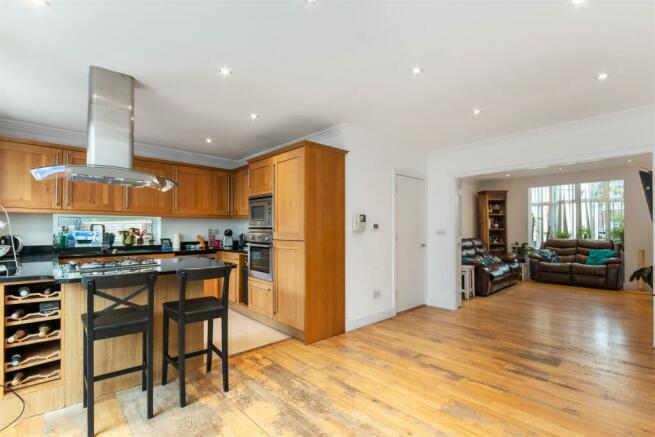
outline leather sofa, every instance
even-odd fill
[[[462,260],[462,265],[471,265],[475,266],[475,292],[476,296],[486,296],[504,288],[517,283],[520,275],[520,265],[512,255],[504,255],[500,257],[503,261],[487,265],[480,260],[488,254],[480,239],[472,238],[462,239],[461,246],[462,257],[470,258],[470,260]]]
[[[547,249],[558,254],[560,259],[559,263],[546,262],[543,257],[536,253],[530,255],[530,275],[532,280],[546,282],[597,288],[601,288],[618,290],[623,288],[624,276],[624,264],[622,256],[610,258],[602,265],[590,265],[586,264],[590,249],[605,249],[616,250],[614,242],[609,240],[550,239],[542,244],[542,249]]]

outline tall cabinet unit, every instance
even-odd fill
[[[492,254],[500,255],[508,253],[508,234],[507,211],[507,191],[482,191],[478,193],[479,207],[479,234],[485,248]]]
[[[345,329],[345,159],[346,151],[306,141],[302,141],[286,148],[284,152],[264,159],[272,161],[273,207],[273,318],[278,322],[291,327],[301,333],[306,344],[343,333]],[[251,165],[260,170],[263,166],[254,161]]]

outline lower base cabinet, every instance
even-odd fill
[[[248,307],[253,311],[267,317],[272,318],[274,314],[273,291],[273,283],[253,278],[248,278]]]
[[[242,276],[242,268],[246,263],[244,254],[233,252],[218,252],[216,256],[220,260],[229,263],[234,264],[235,268],[231,271],[230,276],[228,292],[228,301],[235,303],[241,303],[242,299],[240,295]],[[216,279],[205,281],[205,295],[220,298],[222,294],[223,280]]]
[[[304,330],[305,305],[305,241],[292,241],[274,240],[274,271],[275,319],[280,322],[302,331]]]

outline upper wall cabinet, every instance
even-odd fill
[[[212,188],[214,184],[214,173],[210,170],[196,167],[174,166],[174,179],[178,185],[174,188],[173,199],[173,214],[180,216],[209,216],[213,215],[214,209],[214,199],[216,194]]]
[[[249,202],[248,177],[248,168],[246,167],[235,171],[232,175],[232,217],[242,217],[247,218],[249,213],[248,200]]]
[[[61,149],[24,144],[5,141],[0,141],[0,203],[7,208],[19,209],[40,210],[61,209],[61,182],[58,178],[45,181],[35,181],[30,172],[31,168],[54,165],[61,163]]]
[[[166,216],[172,214],[172,204],[173,194],[172,190],[165,192],[147,188],[123,188],[123,210],[128,213],[135,213]],[[172,179],[174,178],[173,165],[139,159],[134,159],[134,169],[137,170]]]
[[[266,159],[254,162],[249,165],[248,186],[249,196],[254,196],[272,194],[273,190],[273,159],[271,158]]]
[[[228,217],[230,215],[231,207],[230,196],[231,198],[230,185],[230,173],[223,171],[214,171],[212,178],[213,180],[211,188],[210,188],[214,195],[213,204],[212,215]]]
[[[81,183],[65,182],[63,196],[63,208],[69,210],[84,212],[116,212],[121,210],[122,206],[122,187],[114,185],[110,185],[94,183]],[[86,165],[86,153],[82,151],[63,151],[64,163],[76,165]]]
[[[274,157],[274,183],[275,187],[274,204],[274,239],[281,240],[304,240],[305,208],[305,148],[298,148]]]

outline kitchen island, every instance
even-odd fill
[[[83,328],[80,316],[86,312],[86,293],[81,283],[81,274],[55,262],[22,262],[22,268],[8,276],[0,274],[0,286],[2,314],[0,321],[3,345],[0,354],[3,370],[0,376],[0,384],[9,385],[18,371],[24,374],[23,382],[11,387],[22,396],[26,403],[24,417],[57,409],[80,402],[82,398],[82,336]],[[162,340],[162,303],[180,299],[176,272],[181,269],[219,266],[226,265],[212,257],[193,256],[157,260],[155,265],[144,266],[133,271],[157,270],[160,274],[155,287],[154,362],[154,380],[160,380]],[[95,342],[95,372],[98,374],[141,364],[141,335],[129,335]],[[96,397],[141,384],[139,372],[95,383]],[[20,402],[4,388],[0,396],[0,422],[5,423],[20,413]],[[186,332],[187,351],[203,349],[204,339],[202,323],[187,325]],[[199,297],[204,294],[204,280],[187,283],[187,298]],[[176,324],[171,324],[169,351],[174,357],[177,353]],[[199,368],[205,357],[196,357],[187,361],[187,369]],[[19,329],[26,330],[27,336],[9,343],[9,338]],[[40,316],[41,304],[50,304],[58,308]],[[44,336],[38,336],[38,326],[46,323],[51,330]],[[96,298],[95,310],[107,307],[111,302]],[[115,288],[110,294],[125,296],[132,290]],[[20,307],[24,313],[18,321],[11,318],[11,314]],[[11,362],[11,357],[18,353],[22,356],[17,366]],[[21,297],[19,291],[22,286],[31,289],[27,296]],[[147,299],[144,293],[134,302],[145,304]],[[127,274],[122,270],[103,274]],[[175,370],[171,367],[169,375],[175,379]]]

